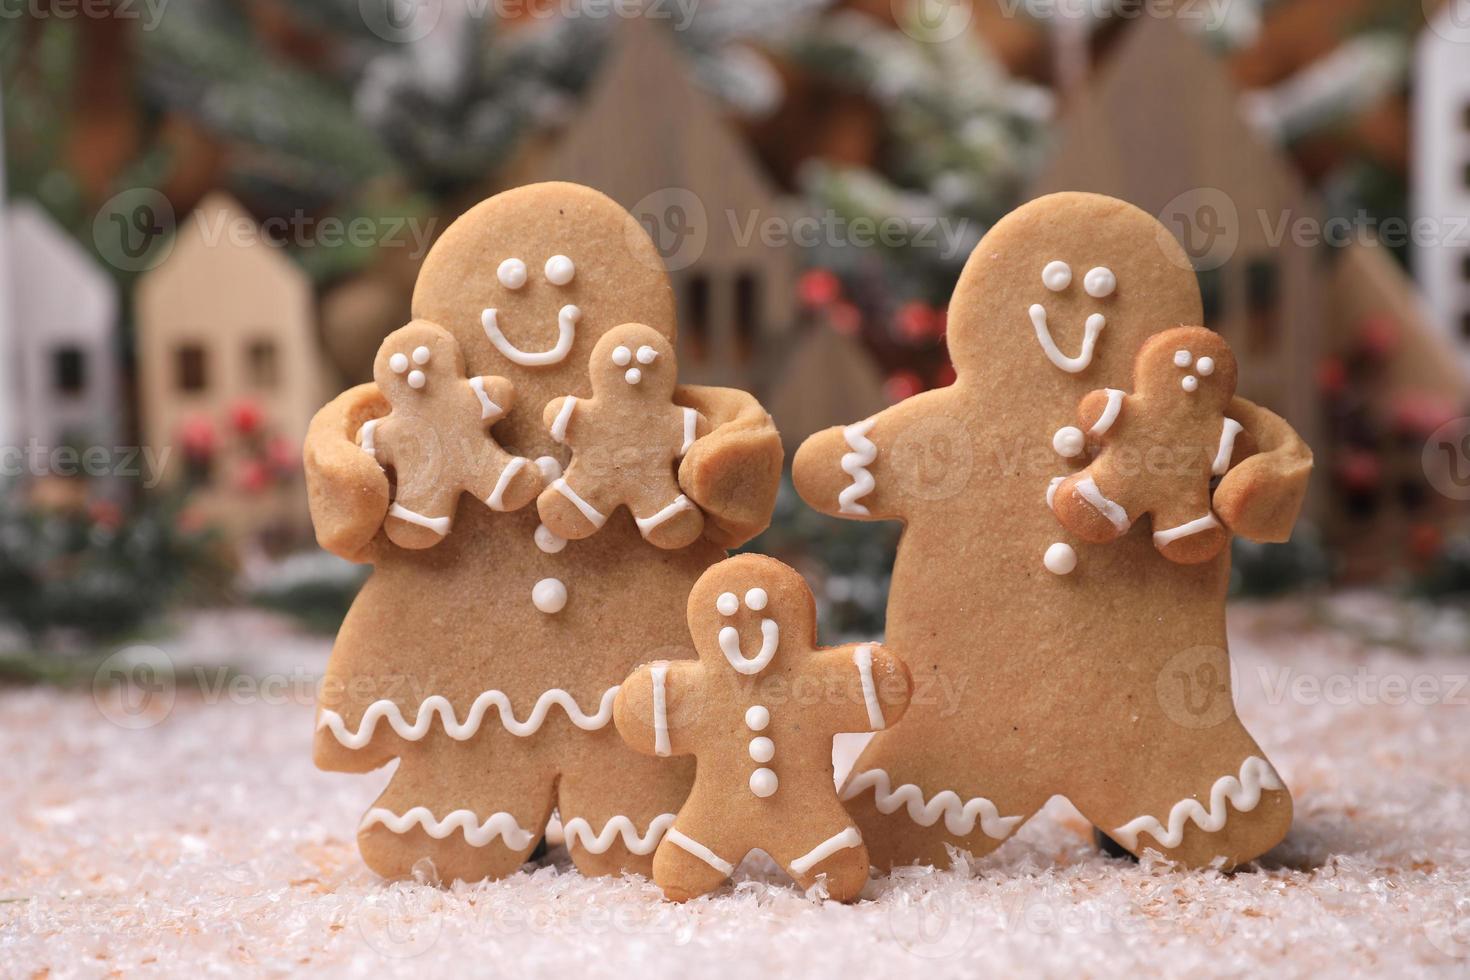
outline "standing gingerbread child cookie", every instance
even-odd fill
[[[722,884],[751,849],[762,848],[805,889],[824,877],[827,896],[843,902],[855,898],[867,880],[870,859],[861,834],[840,803],[833,786],[832,743],[836,733],[883,730],[901,718],[910,697],[911,681],[904,663],[874,643],[818,649],[813,595],[796,572],[774,559],[743,554],[713,567],[699,579],[689,597],[688,620],[699,660],[660,661],[640,668],[623,684],[614,706],[614,721],[622,737],[637,750],[653,756],[695,756],[697,768],[695,786],[654,855],[653,876],[667,897],[680,902],[710,892]]]
[[[578,540],[596,533],[619,505],[628,507],[643,538],[660,548],[680,549],[701,536],[705,518],[678,486],[675,469],[694,442],[708,430],[708,423],[695,408],[673,404],[677,366],[672,346],[657,330],[632,322],[611,329],[594,348],[589,368],[594,397],[586,400],[570,395],[550,401],[543,417],[553,439],[571,448],[574,454],[566,472],[541,493],[536,505],[544,525],[562,539]]]

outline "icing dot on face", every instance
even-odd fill
[[[646,365],[653,363],[658,355],[655,349],[647,345],[639,346],[636,357],[639,363]]]
[[[773,795],[777,790],[779,781],[776,775],[771,769],[763,767],[752,772],[750,779],[750,788],[753,794],[761,798],[767,798]]]
[[[547,262],[545,266],[545,276],[554,285],[562,286],[571,282],[575,274],[575,267],[571,259],[563,255],[553,255]]]
[[[562,476],[562,467],[558,460],[554,457],[548,455],[539,457],[534,462],[545,482],[549,483]]]
[[[630,385],[636,385],[640,383],[642,378],[642,373],[640,369],[636,368],[629,368],[625,375],[626,382]]]
[[[418,389],[422,389],[426,383],[426,375],[421,370],[415,370],[409,373],[407,380],[411,388]]]
[[[545,578],[535,584],[532,591],[532,602],[536,609],[547,614],[555,614],[560,612],[566,605],[568,597],[566,586],[559,580],[555,578]]]
[[[1058,575],[1066,575],[1072,572],[1077,564],[1077,556],[1074,549],[1066,543],[1058,542],[1049,546],[1044,555],[1043,563],[1047,570]]]
[[[419,346],[413,351],[412,358],[414,363],[421,366],[427,364],[431,357],[431,350],[426,346]]]
[[[523,261],[517,258],[508,258],[501,262],[497,270],[497,276],[501,284],[505,287],[513,290],[521,288],[527,280],[527,270]]]
[[[1066,458],[1071,458],[1079,455],[1083,450],[1085,442],[1085,436],[1079,428],[1072,426],[1067,426],[1057,430],[1052,441],[1053,448],[1060,455]]]
[[[770,719],[770,713],[766,707],[759,705],[754,705],[747,710],[744,718],[746,726],[753,731],[762,731],[768,726]]]
[[[1212,358],[1207,356],[1199,358],[1196,367],[1197,373],[1202,376],[1209,376],[1213,371],[1215,365]]]
[[[724,592],[718,598],[716,604],[717,609],[722,615],[731,616],[738,612],[739,608],[739,599],[733,592]]]
[[[401,353],[394,353],[389,360],[389,365],[391,370],[396,373],[401,374],[408,370],[409,362],[407,357]]]
[[[545,525],[541,524],[537,528],[533,536],[535,543],[541,551],[550,554],[558,553],[564,549],[567,543],[566,539],[560,537]]]
[[[632,354],[627,346],[620,345],[614,349],[612,356],[612,360],[615,365],[622,367],[628,366],[632,358]]]
[[[752,760],[758,763],[767,763],[773,758],[775,749],[774,742],[768,737],[761,736],[753,739],[749,744],[749,754]]]
[[[759,611],[765,609],[768,603],[768,594],[764,589],[758,588],[753,588],[748,591],[745,596],[745,603],[748,608],[754,611]]]
[[[1046,288],[1055,292],[1063,290],[1072,282],[1072,270],[1066,262],[1055,260],[1045,266],[1042,273],[1042,281]]]
[[[1188,350],[1177,350],[1174,355],[1173,362],[1177,367],[1184,368],[1188,367],[1192,362],[1192,356]]]
[[[1084,288],[1087,294],[1095,298],[1103,298],[1109,296],[1115,291],[1117,284],[1116,276],[1109,268],[1099,266],[1090,270],[1084,277]]]
[[[1198,379],[1192,375],[1187,375],[1182,379],[1181,384],[1184,391],[1192,393],[1198,389]]]

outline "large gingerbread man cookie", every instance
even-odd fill
[[[1191,565],[1211,559],[1226,545],[1229,535],[1210,507],[1211,481],[1250,454],[1241,424],[1226,415],[1236,387],[1236,361],[1227,343],[1217,334],[1203,327],[1176,327],[1147,339],[1135,360],[1132,395],[1115,388],[1095,391],[1084,397],[1079,410],[1081,427],[1059,430],[1053,444],[1068,453],[1089,439],[1100,445],[1096,458],[1082,471],[1057,481],[1051,492],[1051,505],[1060,523],[1088,543],[1105,543],[1125,534],[1143,514],[1151,516],[1153,545],[1170,561]]]
[[[599,531],[615,508],[626,505],[645,539],[663,549],[686,547],[703,532],[704,517],[679,487],[676,477],[677,464],[709,426],[696,408],[674,404],[677,364],[672,345],[661,334],[644,324],[629,323],[607,332],[594,349],[589,367],[593,396],[590,400],[571,395],[549,401],[542,416],[553,439],[573,450],[570,465],[540,496],[536,504],[544,525],[564,539],[582,539]]]
[[[690,589],[704,571],[766,526],[780,482],[782,447],[764,408],[742,391],[684,386],[675,389],[674,403],[698,410],[711,424],[679,463],[679,488],[706,515],[703,535],[683,549],[663,550],[648,544],[627,512],[611,515],[599,535],[570,542],[541,527],[535,508],[504,512],[462,495],[450,535],[426,551],[400,548],[381,530],[393,499],[389,477],[357,443],[363,425],[391,411],[383,391],[375,384],[352,389],[325,407],[312,422],[304,454],[312,513],[320,543],[339,555],[375,566],[341,628],[321,686],[314,755],[319,768],[361,774],[398,760],[390,781],[358,825],[358,845],[367,864],[388,877],[428,868],[443,881],[503,876],[520,868],[558,810],[573,862],[585,873],[651,872],[653,853],[693,782],[693,760],[650,757],[631,750],[612,727],[612,705],[620,683],[635,666],[657,656],[693,656],[684,611]],[[568,393],[590,397],[589,358],[603,334],[624,323],[645,323],[671,343],[676,331],[672,292],[658,252],[634,217],[597,191],[571,184],[539,184],[505,192],[472,208],[446,229],[424,261],[413,297],[412,318],[447,330],[463,351],[465,377],[501,377],[513,386],[516,398],[492,430],[498,444],[532,462],[549,483],[569,458],[542,423],[546,403]]]
[[[497,444],[488,429],[512,407],[514,394],[511,384],[502,377],[465,378],[463,354],[451,333],[431,323],[414,322],[390,334],[380,349],[374,366],[375,383],[393,409],[387,417],[368,421],[358,432],[359,445],[382,465],[394,471],[397,489],[385,523],[387,534],[396,545],[413,549],[432,547],[451,533],[459,495],[468,492],[494,511],[517,510],[534,498],[543,485],[538,470],[523,457],[509,455]]]
[[[743,554],[713,567],[698,580],[688,600],[688,622],[699,660],[659,661],[640,668],[623,686],[614,705],[615,722],[622,736],[639,751],[659,757],[693,755],[698,766],[695,787],[654,855],[654,878],[669,899],[683,901],[719,888],[750,850],[761,847],[805,889],[823,880],[828,897],[845,902],[856,897],[868,879],[869,857],[862,836],[838,800],[833,781],[832,748],[835,733],[884,730],[902,717],[912,686],[904,663],[875,643],[817,648],[815,606],[811,592],[797,572],[771,558]]]
[[[1192,566],[1173,563],[1158,552],[1146,520],[1109,544],[1091,544],[1059,525],[1046,500],[1055,476],[1068,477],[1089,462],[1059,430],[1076,427],[1076,405],[1093,389],[1127,389],[1137,353],[1158,330],[1202,322],[1201,297],[1188,258],[1157,220],[1126,203],[1097,195],[1064,193],[1032,201],[996,224],[970,256],[949,306],[947,339],[958,379],[952,386],[920,394],[868,419],[814,435],[798,450],[793,466],[796,488],[812,507],[841,517],[904,521],[887,610],[887,639],[910,663],[917,689],[949,693],[915,701],[902,724],[873,738],[842,791],[877,864],[948,863],[946,844],[980,855],[999,845],[1055,794],[1064,794],[1097,826],[1135,853],[1151,847],[1188,866],[1248,861],[1282,840],[1293,811],[1285,784],[1233,711],[1224,612],[1230,552]],[[1261,540],[1284,540],[1301,505],[1311,463],[1308,448],[1281,419],[1237,396],[1226,410],[1259,450],[1225,472],[1212,496],[1213,510],[1226,529]]]

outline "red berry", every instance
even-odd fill
[[[234,429],[242,435],[251,435],[259,429],[263,421],[263,413],[258,403],[249,399],[241,399],[232,406],[230,412],[230,422]]]
[[[216,450],[217,436],[213,422],[208,417],[194,416],[183,423],[180,430],[180,441],[186,454],[193,459],[208,459]]]
[[[818,308],[826,306],[836,301],[842,293],[841,283],[837,276],[829,270],[819,268],[810,270],[801,275],[798,285],[798,295],[801,303],[808,308]]]

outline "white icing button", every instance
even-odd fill
[[[1066,543],[1058,542],[1049,546],[1044,556],[1044,565],[1048,571],[1058,575],[1066,575],[1072,572],[1077,564],[1077,556],[1073,548]]]
[[[1046,288],[1054,292],[1063,290],[1069,285],[1072,279],[1072,270],[1066,262],[1055,260],[1045,266],[1042,273],[1042,281]]]
[[[1082,453],[1085,443],[1085,436],[1079,428],[1072,426],[1067,426],[1057,430],[1052,441],[1053,448],[1061,456],[1067,458],[1075,457]]]
[[[1116,288],[1117,282],[1115,274],[1109,269],[1105,267],[1096,267],[1088,271],[1084,278],[1084,288],[1087,294],[1095,298],[1103,298],[1112,294]]]
[[[507,288],[513,290],[521,288],[527,280],[527,270],[523,261],[517,258],[509,258],[501,262],[497,270],[497,275],[501,284]]]
[[[1176,366],[1182,368],[1188,367],[1192,361],[1192,356],[1188,350],[1179,350],[1175,352],[1173,361]]]
[[[402,374],[408,370],[409,362],[407,356],[401,353],[396,353],[391,356],[389,363],[390,368],[394,373]]]
[[[1212,358],[1207,356],[1199,358],[1196,367],[1197,373],[1202,376],[1209,376],[1213,371],[1215,365]]]
[[[565,607],[568,597],[566,586],[559,580],[554,578],[546,578],[537,582],[532,591],[532,600],[535,607],[540,611],[547,614],[557,614]]]
[[[567,540],[557,535],[544,524],[539,524],[533,536],[536,544],[541,551],[550,554],[554,554],[563,550],[567,544]]]
[[[545,482],[549,483],[562,476],[562,467],[558,460],[554,457],[548,455],[537,458],[534,462]]]
[[[407,380],[411,388],[418,389],[422,389],[426,383],[426,375],[421,370],[415,370],[409,373]]]
[[[722,615],[731,616],[738,612],[739,608],[739,598],[733,593],[729,592],[725,592],[718,597],[716,605],[718,610]]]
[[[1181,384],[1184,391],[1189,392],[1194,392],[1198,386],[1198,379],[1192,375],[1187,375],[1182,379]]]
[[[552,284],[560,286],[568,284],[573,278],[575,273],[575,267],[571,259],[563,255],[556,255],[547,260],[545,267],[545,276]]]
[[[426,346],[419,346],[413,351],[412,358],[414,363],[421,366],[427,364],[431,357],[431,350]]]
[[[657,351],[649,345],[644,345],[639,347],[637,354],[637,360],[642,364],[647,365],[653,363],[657,356]]]
[[[749,784],[752,793],[761,798],[768,798],[776,792],[778,785],[778,779],[776,775],[771,769],[763,767],[754,771],[751,775]]]
[[[745,598],[745,603],[748,608],[754,611],[760,611],[766,608],[768,601],[768,595],[764,589],[758,588],[753,588],[746,593]]]
[[[628,366],[632,359],[632,353],[628,347],[624,345],[620,345],[614,349],[612,356],[612,360],[615,365],[622,367]]]
[[[637,368],[629,368],[625,375],[626,382],[630,385],[635,385],[639,384],[642,378],[642,372]]]
[[[749,744],[749,755],[753,761],[764,764],[770,761],[774,755],[774,742],[768,737],[760,736],[751,740]]]
[[[745,714],[745,723],[751,731],[763,731],[770,722],[770,712],[765,706],[756,705],[749,708]]]

